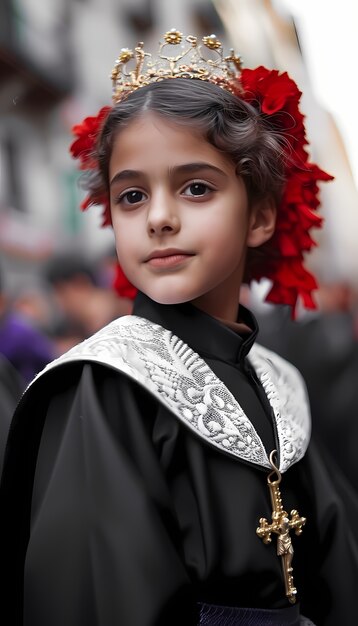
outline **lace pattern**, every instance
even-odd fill
[[[249,358],[263,387],[273,411],[276,423],[279,444],[280,458],[280,471],[284,472],[292,465],[303,457],[309,442],[311,431],[310,413],[306,389],[301,376],[296,368],[273,352],[261,346],[255,345],[251,350]]]
[[[142,385],[177,416],[185,425],[210,444],[224,452],[250,463],[270,469],[270,463],[262,442],[254,427],[232,394],[197,353],[170,331],[143,318],[131,315],[119,318],[47,366],[39,376],[64,363],[79,360],[92,361],[103,364],[123,372]],[[303,386],[298,373],[293,367],[273,353],[259,346],[253,346],[250,355],[250,360],[262,384],[274,412],[280,446],[280,471],[284,471],[303,456],[308,445],[310,434],[310,422],[308,406]]]

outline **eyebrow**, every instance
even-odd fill
[[[134,170],[123,170],[123,171],[116,173],[113,177],[110,182],[110,187],[114,184],[123,180],[129,180],[136,179],[141,176],[143,176],[143,172],[138,171]]]
[[[195,173],[199,171],[206,170],[212,171],[221,175],[226,176],[225,172],[224,172],[219,168],[211,164],[204,162],[194,162],[173,167],[171,170],[174,174],[180,174]]]
[[[198,171],[207,170],[214,172],[222,176],[226,176],[225,172],[219,168],[211,164],[204,162],[196,162],[175,166],[170,169],[170,173],[175,175],[182,174],[194,174],[198,172]],[[127,181],[133,180],[145,175],[145,173],[140,171],[134,170],[123,170],[123,171],[116,173],[113,177],[110,182],[110,186],[115,184],[124,180]]]

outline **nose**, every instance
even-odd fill
[[[159,193],[152,196],[150,205],[148,210],[147,223],[147,228],[149,236],[157,235],[174,234],[180,230],[180,222],[175,201],[169,193]]]

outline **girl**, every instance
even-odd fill
[[[302,266],[303,251],[313,246],[308,230],[321,222],[317,215],[317,181],[331,178],[308,160],[302,116],[298,109],[299,91],[289,76],[261,68],[241,71],[238,56],[225,56],[215,35],[198,40],[173,30],[166,33],[156,61],[138,45],[134,52],[123,48],[113,73],[114,105],[76,127],[72,152],[89,173],[86,205],[104,204],[105,222],[113,224],[119,262],[125,276],[138,291],[132,315],[120,318],[49,366],[28,389],[15,414],[9,438],[2,485],[3,561],[6,573],[6,599],[12,611],[12,623],[41,626],[112,626],[278,624],[353,624],[358,616],[354,594],[358,570],[355,544],[341,502],[310,440],[309,407],[299,372],[275,354],[255,344],[258,327],[251,313],[239,304],[240,283],[265,276],[273,281],[269,299],[295,307],[299,295],[311,307],[314,279]]]

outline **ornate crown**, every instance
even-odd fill
[[[144,43],[140,41],[134,51],[127,48],[122,48],[111,75],[113,86],[113,103],[119,102],[130,93],[148,84],[170,78],[189,78],[203,80],[214,83],[232,92],[231,82],[239,77],[242,64],[241,58],[231,48],[229,56],[225,56],[223,48],[221,43],[214,34],[206,36],[199,40],[196,36],[185,36],[175,28],[165,33],[164,40],[159,42],[159,49],[154,60],[151,54],[143,50]],[[132,69],[128,66],[132,64]]]

